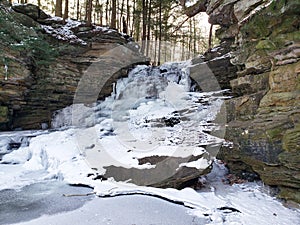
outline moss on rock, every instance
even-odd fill
[[[0,106],[0,123],[5,123],[9,121],[8,114],[8,108],[5,106]]]
[[[300,152],[300,124],[298,124],[294,129],[288,130],[285,133],[282,140],[283,140],[283,149],[289,152]],[[300,161],[300,158],[299,159]]]
[[[284,187],[280,188],[280,192],[278,196],[278,197],[282,198],[286,200],[290,200],[298,202],[300,202],[300,189],[286,188],[282,188]]]

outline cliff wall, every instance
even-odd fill
[[[233,142],[232,148],[222,148],[219,156],[226,161],[232,172],[244,178],[259,177],[268,185],[279,187],[279,196],[289,200],[300,202],[300,97],[300,34],[299,30],[300,24],[299,14],[300,10],[300,2],[291,0],[266,1],[262,0],[213,0],[208,2],[207,12],[211,23],[221,27],[217,32],[218,37],[229,46],[231,63],[238,69],[236,78],[230,80],[233,98],[226,101],[228,127],[226,133],[226,139]]]
[[[0,63],[1,67],[0,92],[0,130],[20,129],[40,129],[49,126],[52,118],[53,112],[70,105],[74,102],[88,104],[92,103],[110,94],[112,90],[112,83],[122,76],[126,76],[129,68],[136,64],[147,63],[148,59],[139,53],[138,45],[132,41],[130,37],[108,28],[94,26],[90,27],[76,21],[53,18],[41,11],[36,5],[18,5],[11,8],[3,4],[0,7]]]

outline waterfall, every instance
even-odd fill
[[[19,150],[3,156],[2,162],[22,164],[28,170],[43,170],[51,174],[50,177],[70,177],[78,179],[78,173],[72,174],[63,170],[67,164],[73,162],[63,163],[71,155],[78,160],[84,160],[90,168],[96,169],[98,173],[108,177],[112,177],[117,181],[131,180],[134,184],[145,185],[164,186],[167,181],[171,181],[175,187],[181,184],[187,175],[191,179],[199,177],[212,163],[220,147],[224,142],[223,138],[225,124],[219,119],[227,114],[221,113],[224,97],[221,92],[193,92],[193,82],[189,76],[189,62],[166,63],[159,67],[141,65],[136,67],[129,72],[128,77],[122,78],[115,83],[113,92],[103,101],[96,102],[92,105],[74,104],[56,112],[52,122],[53,129],[49,134],[41,135],[30,140],[30,144],[23,147]],[[6,142],[1,144],[1,149],[6,149]],[[214,122],[218,114],[218,123]],[[87,168],[83,164],[81,168]]]
[[[200,172],[211,164],[224,140],[223,139],[225,124],[218,118],[218,124],[213,122],[222,108],[224,97],[221,92],[193,92],[193,83],[189,76],[189,62],[166,63],[159,67],[155,67],[143,65],[137,66],[129,72],[128,77],[119,79],[114,85],[113,92],[103,101],[95,103],[92,107],[81,105],[73,105],[57,112],[52,124],[55,128],[66,127],[71,127],[73,122],[83,128],[91,127],[93,131],[89,130],[88,135],[77,135],[78,145],[90,166],[101,171],[105,168],[107,175],[122,180],[130,179],[139,184],[150,184],[174,175],[179,168],[197,168]],[[161,159],[153,159],[153,156],[160,158],[167,157],[176,159],[172,168],[162,177],[141,182],[142,178],[139,171],[125,171],[115,170],[114,166],[125,168],[147,169],[159,168],[159,165],[153,165],[150,160],[156,161]],[[156,176],[157,172],[153,170],[155,175],[148,175],[151,177]],[[121,178],[117,176],[129,173]],[[88,145],[90,139],[94,141]],[[177,160],[182,157],[186,160]],[[223,113],[221,117],[227,116]]]
[[[288,220],[298,225],[299,217],[298,212],[288,211],[271,197],[261,192],[258,184],[225,185],[223,182],[226,171],[225,164],[214,159],[221,145],[228,144],[223,139],[226,115],[223,104],[225,98],[222,91],[214,92],[193,92],[193,82],[189,77],[189,63],[171,63],[158,67],[138,66],[131,71],[128,76],[117,81],[113,93],[103,101],[88,105],[72,105],[57,112],[53,121],[55,129],[36,131],[0,132],[0,191],[4,197],[8,191],[15,194],[15,189],[24,193],[30,201],[44,192],[49,185],[59,186],[63,183],[93,187],[92,195],[109,196],[130,195],[128,199],[137,198],[133,194],[150,195],[188,206],[193,208],[192,215],[207,220],[207,224],[227,224],[227,220],[237,224],[267,223],[270,219],[280,219],[280,224],[286,224]],[[14,205],[23,204],[23,197],[19,204],[19,199],[13,200],[12,212],[20,213]],[[196,191],[191,188],[205,185],[201,191]],[[71,203],[65,197],[61,197],[67,206]],[[82,126],[72,126],[74,120]],[[273,214],[281,211],[283,212],[280,217]],[[114,205],[111,211],[121,210]],[[43,191],[36,192],[35,186]],[[7,215],[5,210],[0,215]],[[263,206],[257,210],[257,205]],[[28,193],[34,193],[31,197]]]

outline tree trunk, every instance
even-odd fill
[[[208,51],[210,51],[212,47],[212,36],[213,26],[211,23],[209,34],[208,47]]]
[[[112,0],[112,9],[111,24],[111,28],[117,29],[116,28],[116,23],[117,17],[116,19],[117,15],[117,0]]]
[[[87,26],[91,26],[92,24],[92,6],[93,0],[87,0],[87,6],[86,13],[87,17],[86,15],[87,22]]]
[[[125,16],[123,19],[124,12],[125,0],[122,0],[120,12],[119,22],[120,26],[120,29],[122,26],[122,31],[124,31],[124,20],[125,18],[125,23],[126,25],[126,21]]]
[[[145,53],[145,49],[146,45],[145,45],[147,33],[147,8],[148,0],[142,0],[142,15],[143,13],[142,18],[142,51],[143,55]]]
[[[136,0],[133,0],[133,4],[132,17],[133,17],[132,20],[132,24],[131,29],[130,36],[133,36],[133,33],[135,25],[135,19],[136,15],[135,17],[136,5]]]
[[[81,0],[77,0],[76,11],[76,19],[79,20],[80,12],[80,2],[79,1]]]
[[[127,25],[127,32],[129,32],[130,26],[130,7],[129,0],[127,0],[127,14],[126,19],[127,17],[126,21]]]
[[[101,27],[103,24],[103,9],[102,4],[101,6],[99,0],[96,1],[96,6],[95,10],[97,15],[97,20]]]
[[[159,66],[161,63],[161,50],[162,42],[161,44],[162,40],[162,3],[160,0],[159,5],[159,40],[158,55],[158,60],[157,65]]]
[[[197,52],[197,33],[196,20],[194,16],[193,21],[193,34],[194,32],[193,39],[193,51],[194,57],[196,56]]]
[[[148,6],[149,11],[148,12],[147,27],[147,46],[146,53],[147,57],[149,55],[150,41],[151,26],[151,22],[152,6],[152,0],[150,0],[149,3],[149,8]]]
[[[55,16],[62,17],[62,0],[56,0],[55,9]]]
[[[192,23],[192,19],[190,19],[189,22],[189,35],[188,50],[188,58],[191,58],[192,57],[191,52],[192,54],[192,42],[193,36]]]
[[[65,7],[63,19],[65,21],[69,16],[69,0],[65,0]]]
[[[123,30],[121,31],[125,34],[129,33],[128,32],[126,20],[125,16],[123,16],[122,24]]]
[[[106,23],[108,26],[109,22],[109,0],[106,1],[105,16]]]
[[[182,51],[181,57],[181,61],[184,61],[185,59],[185,38],[183,34],[182,44],[182,48],[181,53]]]
[[[134,25],[133,30],[135,35],[135,39],[137,42],[140,41],[141,30],[139,29],[141,29],[141,25],[142,21],[141,20],[142,6],[141,2],[137,0],[136,3],[135,9],[133,13],[134,19]]]
[[[154,51],[154,60],[153,65],[155,65],[156,67],[157,63],[156,59],[157,57],[157,51],[158,37],[158,29],[156,24],[155,34],[155,38]],[[156,17],[156,21],[157,23],[157,19]]]

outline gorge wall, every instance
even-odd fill
[[[218,156],[227,163],[231,172],[243,178],[260,178],[268,185],[280,187],[279,197],[300,202],[300,68],[300,20],[299,16],[300,2],[292,0],[208,0],[206,5],[209,22],[220,27],[217,31],[217,36],[222,41],[216,51],[209,51],[201,57],[193,60],[194,65],[190,71],[197,81],[204,82],[203,63],[210,68],[222,88],[231,88],[233,97],[226,101],[228,124],[225,139],[232,142],[234,146],[222,148]],[[54,111],[73,103],[75,94],[78,93],[78,84],[87,71],[92,75],[85,78],[85,84],[79,91],[83,97],[76,98],[78,102],[88,103],[96,95],[100,98],[110,93],[112,89],[111,83],[119,77],[127,74],[127,69],[134,64],[147,63],[148,59],[140,55],[131,39],[112,30],[86,26],[82,24],[65,24],[61,21],[54,20],[34,7],[29,10],[30,14],[21,8],[15,8],[15,12],[6,6],[0,5],[1,34],[0,47],[0,75],[0,129],[5,130],[18,128],[29,129],[40,129],[42,124],[49,124]],[[209,85],[201,85],[211,90]],[[60,29],[63,33],[54,33]],[[7,40],[13,40],[12,44]]]
[[[89,104],[110,94],[112,90],[112,83],[122,76],[126,76],[129,68],[136,64],[148,63],[148,59],[140,54],[138,47],[129,36],[123,35],[114,30],[95,26],[90,27],[82,23],[70,20],[65,22],[61,19],[52,18],[34,5],[18,5],[11,8],[4,1],[0,6],[0,63],[1,67],[0,72],[1,76],[0,83],[0,130],[20,129],[39,129],[49,126],[54,112],[75,102]],[[77,89],[80,81],[82,86]]]
[[[232,172],[243,178],[259,177],[268,185],[279,187],[280,191],[278,196],[288,200],[300,202],[300,74],[300,31],[300,20],[299,16],[300,2],[291,0],[266,1],[262,0],[210,0],[207,6],[207,11],[210,23],[221,26],[217,34],[223,45],[227,45],[230,52],[230,61],[238,69],[236,78],[230,80],[233,98],[226,101],[228,125],[225,138],[233,143],[232,147],[224,147],[219,154],[220,158],[224,159]]]

